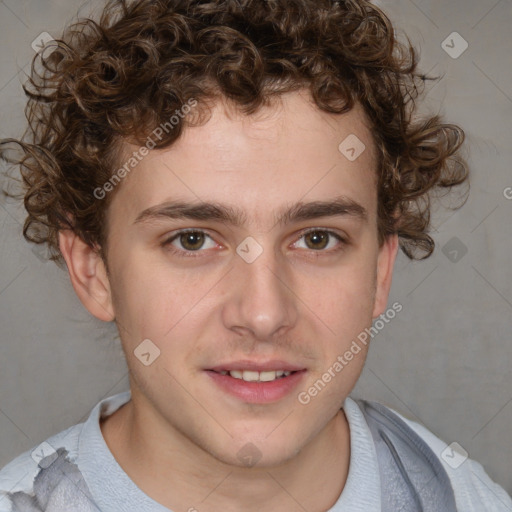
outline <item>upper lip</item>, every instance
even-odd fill
[[[218,372],[223,371],[243,370],[250,371],[256,371],[260,372],[277,370],[290,371],[297,371],[304,370],[304,367],[296,365],[280,360],[274,360],[263,362],[258,362],[246,360],[240,360],[238,361],[229,362],[217,365],[208,369]]]

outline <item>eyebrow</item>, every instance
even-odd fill
[[[137,217],[134,224],[162,219],[185,219],[203,221],[217,221],[239,227],[245,223],[247,219],[244,211],[232,206],[214,202],[198,202],[192,203],[180,201],[169,201],[144,209]],[[284,225],[296,222],[310,220],[323,217],[352,217],[365,222],[368,217],[367,209],[353,200],[343,196],[327,201],[315,201],[307,203],[300,202],[279,211],[275,219],[276,224]]]

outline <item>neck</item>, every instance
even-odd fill
[[[350,436],[348,423],[343,410],[339,411],[315,437],[294,456],[278,465],[263,467],[240,467],[227,464],[215,458],[195,444],[191,440],[162,421],[148,422],[148,411],[138,409],[133,399],[102,422],[101,428],[106,444],[121,467],[138,487],[155,501],[174,511],[203,512],[259,511],[263,509],[276,510],[322,512],[334,506],[342,491],[347,478],[350,456]]]

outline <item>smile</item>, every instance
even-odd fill
[[[205,372],[213,382],[217,390],[221,391],[223,395],[228,395],[246,403],[259,404],[266,404],[279,401],[292,394],[306,374],[306,369],[294,371],[288,370],[268,370],[259,372],[252,370],[206,370]]]
[[[277,379],[289,376],[293,372],[283,370],[267,371],[257,372],[259,371],[241,370],[234,370],[228,371],[223,369],[220,373],[223,375],[228,375],[236,379],[240,379],[249,382],[268,382],[273,381]]]

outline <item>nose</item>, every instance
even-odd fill
[[[235,267],[230,274],[229,289],[226,302],[223,308],[223,320],[225,327],[243,335],[248,335],[253,339],[263,341],[269,341],[274,337],[285,332],[294,326],[298,318],[297,305],[298,298],[293,293],[290,273],[286,268],[285,263],[277,261],[272,251],[264,251],[254,262],[248,263],[241,258],[236,257]]]

